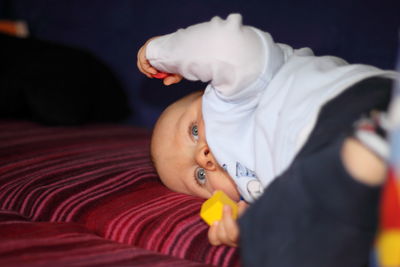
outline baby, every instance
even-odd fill
[[[394,73],[363,65],[349,65],[344,60],[334,57],[315,57],[309,48],[294,49],[287,45],[275,43],[269,34],[249,26],[243,26],[240,14],[231,14],[225,21],[216,16],[211,21],[194,25],[171,34],[150,39],[138,52],[138,69],[150,78],[162,71],[169,74],[163,81],[166,86],[179,82],[183,79],[198,80],[209,83],[205,91],[191,94],[172,104],[162,113],[155,126],[151,143],[151,152],[154,164],[163,183],[172,190],[205,198],[210,198],[215,190],[222,190],[240,205],[240,214],[246,209],[246,204],[256,201],[275,179],[284,173],[296,159],[296,155],[303,149],[318,122],[320,110],[331,100],[337,98],[354,85],[371,77],[394,78]],[[370,185],[382,184],[385,174],[385,166],[379,158],[350,136],[343,144],[342,154],[343,164],[354,179]],[[236,246],[239,238],[239,226],[230,216],[230,210],[226,206],[222,221],[211,226],[208,234],[211,244]]]

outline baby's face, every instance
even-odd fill
[[[186,97],[176,102],[167,108],[160,117],[155,126],[151,143],[151,152],[156,169],[163,183],[169,188],[174,191],[206,198],[210,198],[215,190],[222,190],[234,200],[239,202],[240,196],[233,181],[225,171],[218,164],[212,154],[205,139],[205,132],[201,106],[202,102],[201,93],[197,92]]]

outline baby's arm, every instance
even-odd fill
[[[211,21],[194,25],[171,34],[152,39],[138,52],[153,68],[146,71],[142,64],[139,69],[148,76],[157,71],[178,74],[190,80],[199,80],[205,82],[210,82],[219,93],[225,96],[233,95],[240,90],[246,87],[260,76],[268,53],[282,53],[279,48],[269,36],[251,27],[242,25],[241,16],[237,14],[232,14],[225,20],[215,17]]]

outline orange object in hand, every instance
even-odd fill
[[[159,79],[163,79],[169,76],[169,75],[168,73],[160,72],[156,73],[158,74],[152,74],[152,77]]]

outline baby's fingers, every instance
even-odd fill
[[[178,83],[184,78],[181,75],[177,74],[170,74],[170,75],[165,78],[164,77],[163,84],[167,86],[173,84]]]
[[[232,213],[229,206],[228,208],[224,207],[224,211],[222,220],[213,223],[209,230],[208,234],[209,242],[215,246],[224,244],[229,246],[236,247],[237,245],[237,240],[239,233],[238,227],[235,221],[232,219],[231,214]]]
[[[224,243],[231,246],[236,246],[239,236],[239,228],[237,222],[237,221],[232,218],[232,210],[230,206],[226,205],[225,204],[224,208],[222,221],[224,229],[224,236],[221,236],[221,238],[224,238],[223,243]]]
[[[219,221],[215,221],[210,227],[208,233],[208,238],[211,245],[217,246],[222,244],[218,237],[218,229]]]
[[[224,244],[229,246],[236,247],[239,234],[239,230],[238,226],[235,221],[231,218],[224,218],[220,221],[214,222],[212,226],[209,229],[208,234],[208,238],[210,243],[215,246]]]
[[[152,78],[151,74],[156,74],[157,72],[157,70],[153,67],[151,65],[147,59],[146,57],[145,46],[144,46],[139,49],[137,57],[137,66],[140,71],[147,76],[147,77]]]

